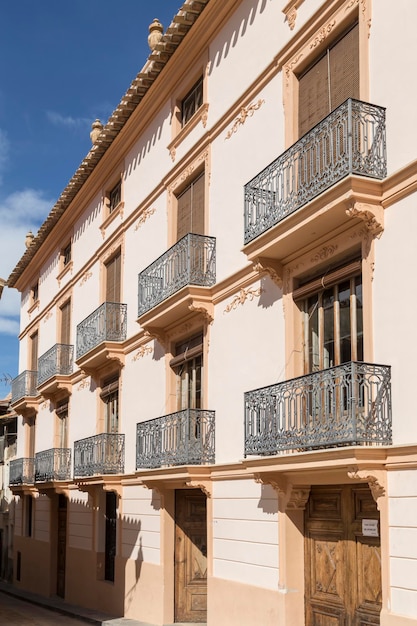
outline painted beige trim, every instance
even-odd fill
[[[286,20],[289,26],[290,30],[294,29],[297,16],[297,10],[305,0],[290,0],[285,6],[282,10],[286,18]]]

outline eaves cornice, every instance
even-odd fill
[[[18,280],[50,233],[64,213],[122,129],[181,43],[200,15],[210,0],[185,0],[185,1],[155,48],[150,54],[144,66],[133,81],[89,152],[81,163],[40,228],[30,247],[25,252],[11,273],[6,283],[9,288],[16,287]]]

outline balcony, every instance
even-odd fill
[[[143,422],[137,424],[136,451],[136,469],[145,468],[158,468],[164,466],[193,465],[212,464],[215,460],[215,412],[198,409],[186,409],[181,411]]]
[[[245,455],[271,455],[286,451],[299,452],[322,448],[333,448],[343,446],[365,446],[388,445],[392,443],[391,388],[390,367],[360,362],[349,362],[344,364],[245,393]]]
[[[34,458],[18,458],[20,459],[11,460],[9,467],[9,482],[10,486],[29,485],[34,485]]]
[[[30,370],[26,370],[18,375],[12,382],[12,392],[11,403],[16,412],[24,414],[30,412],[34,412],[37,406],[37,402],[35,399],[39,395],[37,389],[37,371]]]
[[[126,338],[127,326],[127,304],[109,302],[105,302],[92,313],[77,326],[77,338],[76,361],[77,365],[85,370],[93,370],[103,364],[109,359],[114,359],[123,362],[124,358],[123,351],[121,344]]]
[[[56,344],[38,359],[38,374],[37,387],[42,395],[53,393],[62,388],[69,390],[71,386],[70,382],[67,378],[72,374],[73,368],[73,362],[74,348],[72,345],[60,344]]]
[[[247,184],[244,190],[245,201],[244,216],[244,241],[245,245],[268,231],[318,196],[333,187],[341,180],[352,175],[380,180],[387,175],[386,153],[385,109],[360,101],[348,99],[301,138]],[[322,231],[329,216],[320,220],[324,202],[313,210],[318,221],[314,230],[316,238]],[[346,205],[332,216],[332,223],[327,227],[333,229],[347,220]],[[285,248],[285,241],[284,248],[281,252],[281,258],[292,250]],[[311,226],[305,236],[308,242],[308,233],[311,241]],[[286,231],[290,230],[287,223]]]
[[[110,433],[103,433],[74,442],[74,478],[89,477],[116,474],[122,474],[124,470],[125,438],[124,434]]]
[[[141,324],[160,327],[168,324],[172,321],[185,313],[189,313],[190,307],[194,302],[194,308],[198,308],[197,302],[202,302],[208,307],[212,300],[206,289],[215,284],[216,276],[216,238],[188,233],[155,261],[139,274],[138,281],[138,316]]]
[[[71,449],[61,448],[55,448],[35,453],[35,483],[42,482],[66,481],[71,479]]]

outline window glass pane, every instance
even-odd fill
[[[363,361],[364,357],[363,350],[363,307],[362,286],[362,282],[361,277],[357,277],[355,280],[356,309],[357,339],[357,361]]]
[[[307,313],[309,321],[309,336],[308,340],[309,344],[308,349],[309,371],[311,372],[320,370],[319,338],[318,315],[318,296],[313,296],[308,299],[307,309]]]
[[[329,289],[324,292],[323,297],[324,332],[323,360],[322,367],[323,369],[331,367],[335,364],[334,343],[335,339],[334,328],[334,302],[335,302],[333,289]]]
[[[351,326],[350,303],[350,281],[345,281],[339,285],[339,316],[340,330],[339,328],[340,336],[340,362],[342,363],[350,361],[352,357],[351,348]]]

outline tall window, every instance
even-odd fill
[[[105,264],[106,272],[106,302],[112,302],[119,303],[121,296],[121,255],[120,250],[112,259]]]
[[[362,282],[359,261],[302,286],[293,293],[303,313],[304,347],[304,360],[306,373],[320,370],[353,360],[363,361],[363,315]]]
[[[121,181],[117,181],[119,182],[109,191],[108,196],[108,207],[109,213],[111,213],[117,208],[121,201]]]
[[[170,364],[176,376],[176,398],[177,410],[189,409],[198,409],[202,408],[202,382],[203,360],[203,337],[201,333],[180,343],[175,346],[175,355]]]
[[[62,249],[61,253],[62,267],[66,267],[71,261],[72,257],[72,246],[71,241]]]
[[[38,333],[36,332],[30,336],[30,363],[29,368],[33,371],[37,371],[38,367]]]
[[[55,411],[57,416],[57,448],[63,449],[68,447],[68,397],[57,404]]]
[[[299,81],[299,136],[303,135],[349,97],[359,98],[359,26],[356,24],[330,45],[319,58],[298,77]]]
[[[189,233],[204,235],[204,207],[205,177],[204,171],[192,181],[181,193],[177,195],[177,241]]]
[[[181,123],[183,127],[203,104],[203,77],[200,77],[198,81],[194,85],[191,89],[186,95],[181,102]]]
[[[60,320],[61,324],[60,333],[60,344],[70,345],[71,315],[71,302],[69,299],[65,304],[60,307],[60,315],[61,319]]]
[[[105,432],[108,433],[118,433],[119,429],[119,379],[118,374],[110,378],[105,380],[102,385],[102,390],[100,396],[104,404]]]

